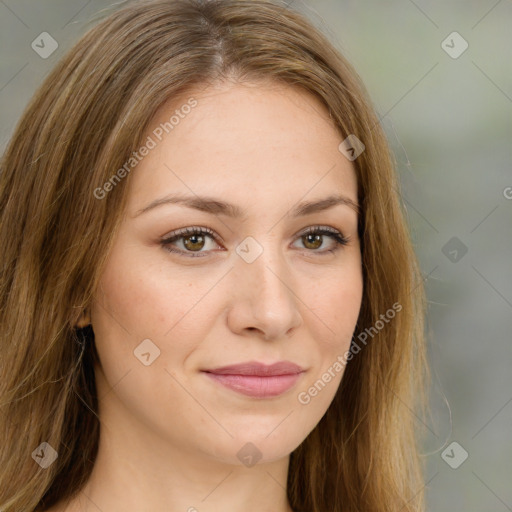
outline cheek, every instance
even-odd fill
[[[310,304],[315,305],[311,308],[317,316],[317,320],[323,326],[320,332],[329,332],[327,336],[322,338],[326,350],[337,350],[350,343],[356,325],[360,310],[363,291],[363,279],[361,271],[355,266],[353,271],[344,273],[342,277],[332,279],[324,285],[323,290],[316,291],[310,295]]]
[[[166,370],[174,373],[175,368],[180,368],[194,347],[199,334],[194,332],[195,325],[204,328],[194,315],[198,291],[174,274],[172,282],[164,266],[142,264],[149,259],[126,250],[120,258],[122,248],[109,259],[101,278],[92,308],[92,322],[95,335],[95,342],[101,364],[101,375],[98,382],[99,395],[113,400],[115,395],[134,414],[141,418],[168,418],[171,411],[165,408],[157,415],[155,404],[173,404],[173,394],[180,389]],[[143,354],[149,353],[148,359],[145,366]],[[109,389],[115,389],[115,393],[110,393]],[[196,322],[191,326],[191,319]]]
[[[333,400],[342,378],[346,367],[346,354],[350,347],[360,310],[363,291],[363,281],[362,274],[356,265],[353,272],[347,273],[343,279],[333,279],[331,284],[325,287],[323,293],[311,295],[311,301],[315,306],[310,329],[313,330],[311,337],[315,344],[311,352],[318,357],[312,359],[314,370],[302,387],[298,390],[297,401],[304,414],[310,419],[321,418],[325,413]]]
[[[134,250],[132,246],[119,243],[104,269],[92,309],[92,320],[98,353],[109,382],[114,382],[134,366],[138,368],[141,363],[134,353],[144,340],[149,339],[157,348],[152,349],[159,355],[150,366],[159,369],[180,367],[204,336],[215,316],[211,300],[202,300],[214,283],[211,278],[192,280],[189,274],[177,272],[160,261],[151,261],[151,249]]]
[[[96,298],[100,306],[96,308],[97,316],[93,322],[95,327],[102,325],[102,318],[109,314],[111,318],[105,318],[113,330],[123,329],[134,337],[142,339],[153,336],[163,336],[181,318],[186,314],[190,288],[183,286],[174,275],[172,282],[162,265],[148,264],[149,259],[143,251],[129,253],[129,249],[121,256],[122,249],[112,255],[102,276]]]

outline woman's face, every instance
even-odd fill
[[[357,212],[349,202],[357,203],[357,179],[352,165],[337,148],[342,140],[330,123],[328,113],[321,104],[307,94],[282,85],[223,85],[190,94],[161,108],[144,138],[148,151],[139,151],[140,162],[131,170],[128,207],[102,275],[90,314],[102,368],[95,369],[102,421],[144,440],[144,445],[239,465],[280,459],[294,450],[323,417],[341,381],[340,359],[349,348],[360,309],[363,286]],[[252,363],[269,364],[290,362],[273,367],[274,376],[264,376],[265,369]],[[217,374],[210,371],[231,365],[242,365]],[[199,234],[179,232],[185,228],[198,228]],[[346,245],[337,243],[337,237],[347,237]],[[345,199],[331,202],[334,195]]]

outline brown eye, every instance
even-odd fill
[[[347,245],[349,241],[349,238],[344,236],[340,231],[328,226],[312,226],[305,231],[298,235],[303,247],[311,253],[321,255],[331,254],[335,252],[343,246]],[[326,243],[326,238],[331,240],[331,246],[323,249],[319,249]]]
[[[211,249],[219,249],[219,243],[214,232],[208,228],[192,227],[178,230],[160,242],[163,247],[170,252],[191,257],[200,257],[207,256]]]
[[[205,243],[204,236],[195,234],[191,235],[190,235],[183,237],[184,242],[183,243],[187,250],[194,251],[200,250],[204,247]]]
[[[306,234],[308,235],[303,235],[302,239],[304,244],[306,248],[315,250],[322,246],[322,235],[316,234]]]

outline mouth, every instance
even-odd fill
[[[213,380],[227,388],[244,395],[256,398],[268,398],[278,396],[284,393],[293,387],[305,371],[305,370],[298,365],[287,361],[283,361],[271,365],[267,365],[256,362],[249,362],[201,371],[206,375]]]

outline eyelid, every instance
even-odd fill
[[[303,236],[312,232],[326,231],[333,234],[338,234],[344,236],[342,232],[339,230],[326,225],[312,225],[314,226],[309,226],[301,231],[294,236],[298,237]]]
[[[170,233],[161,238],[161,243],[167,242],[170,240],[188,235],[198,234],[199,232],[203,232],[209,235],[217,242],[223,242],[222,237],[215,232],[211,229],[207,227],[203,226],[190,226],[185,228],[181,228]]]

